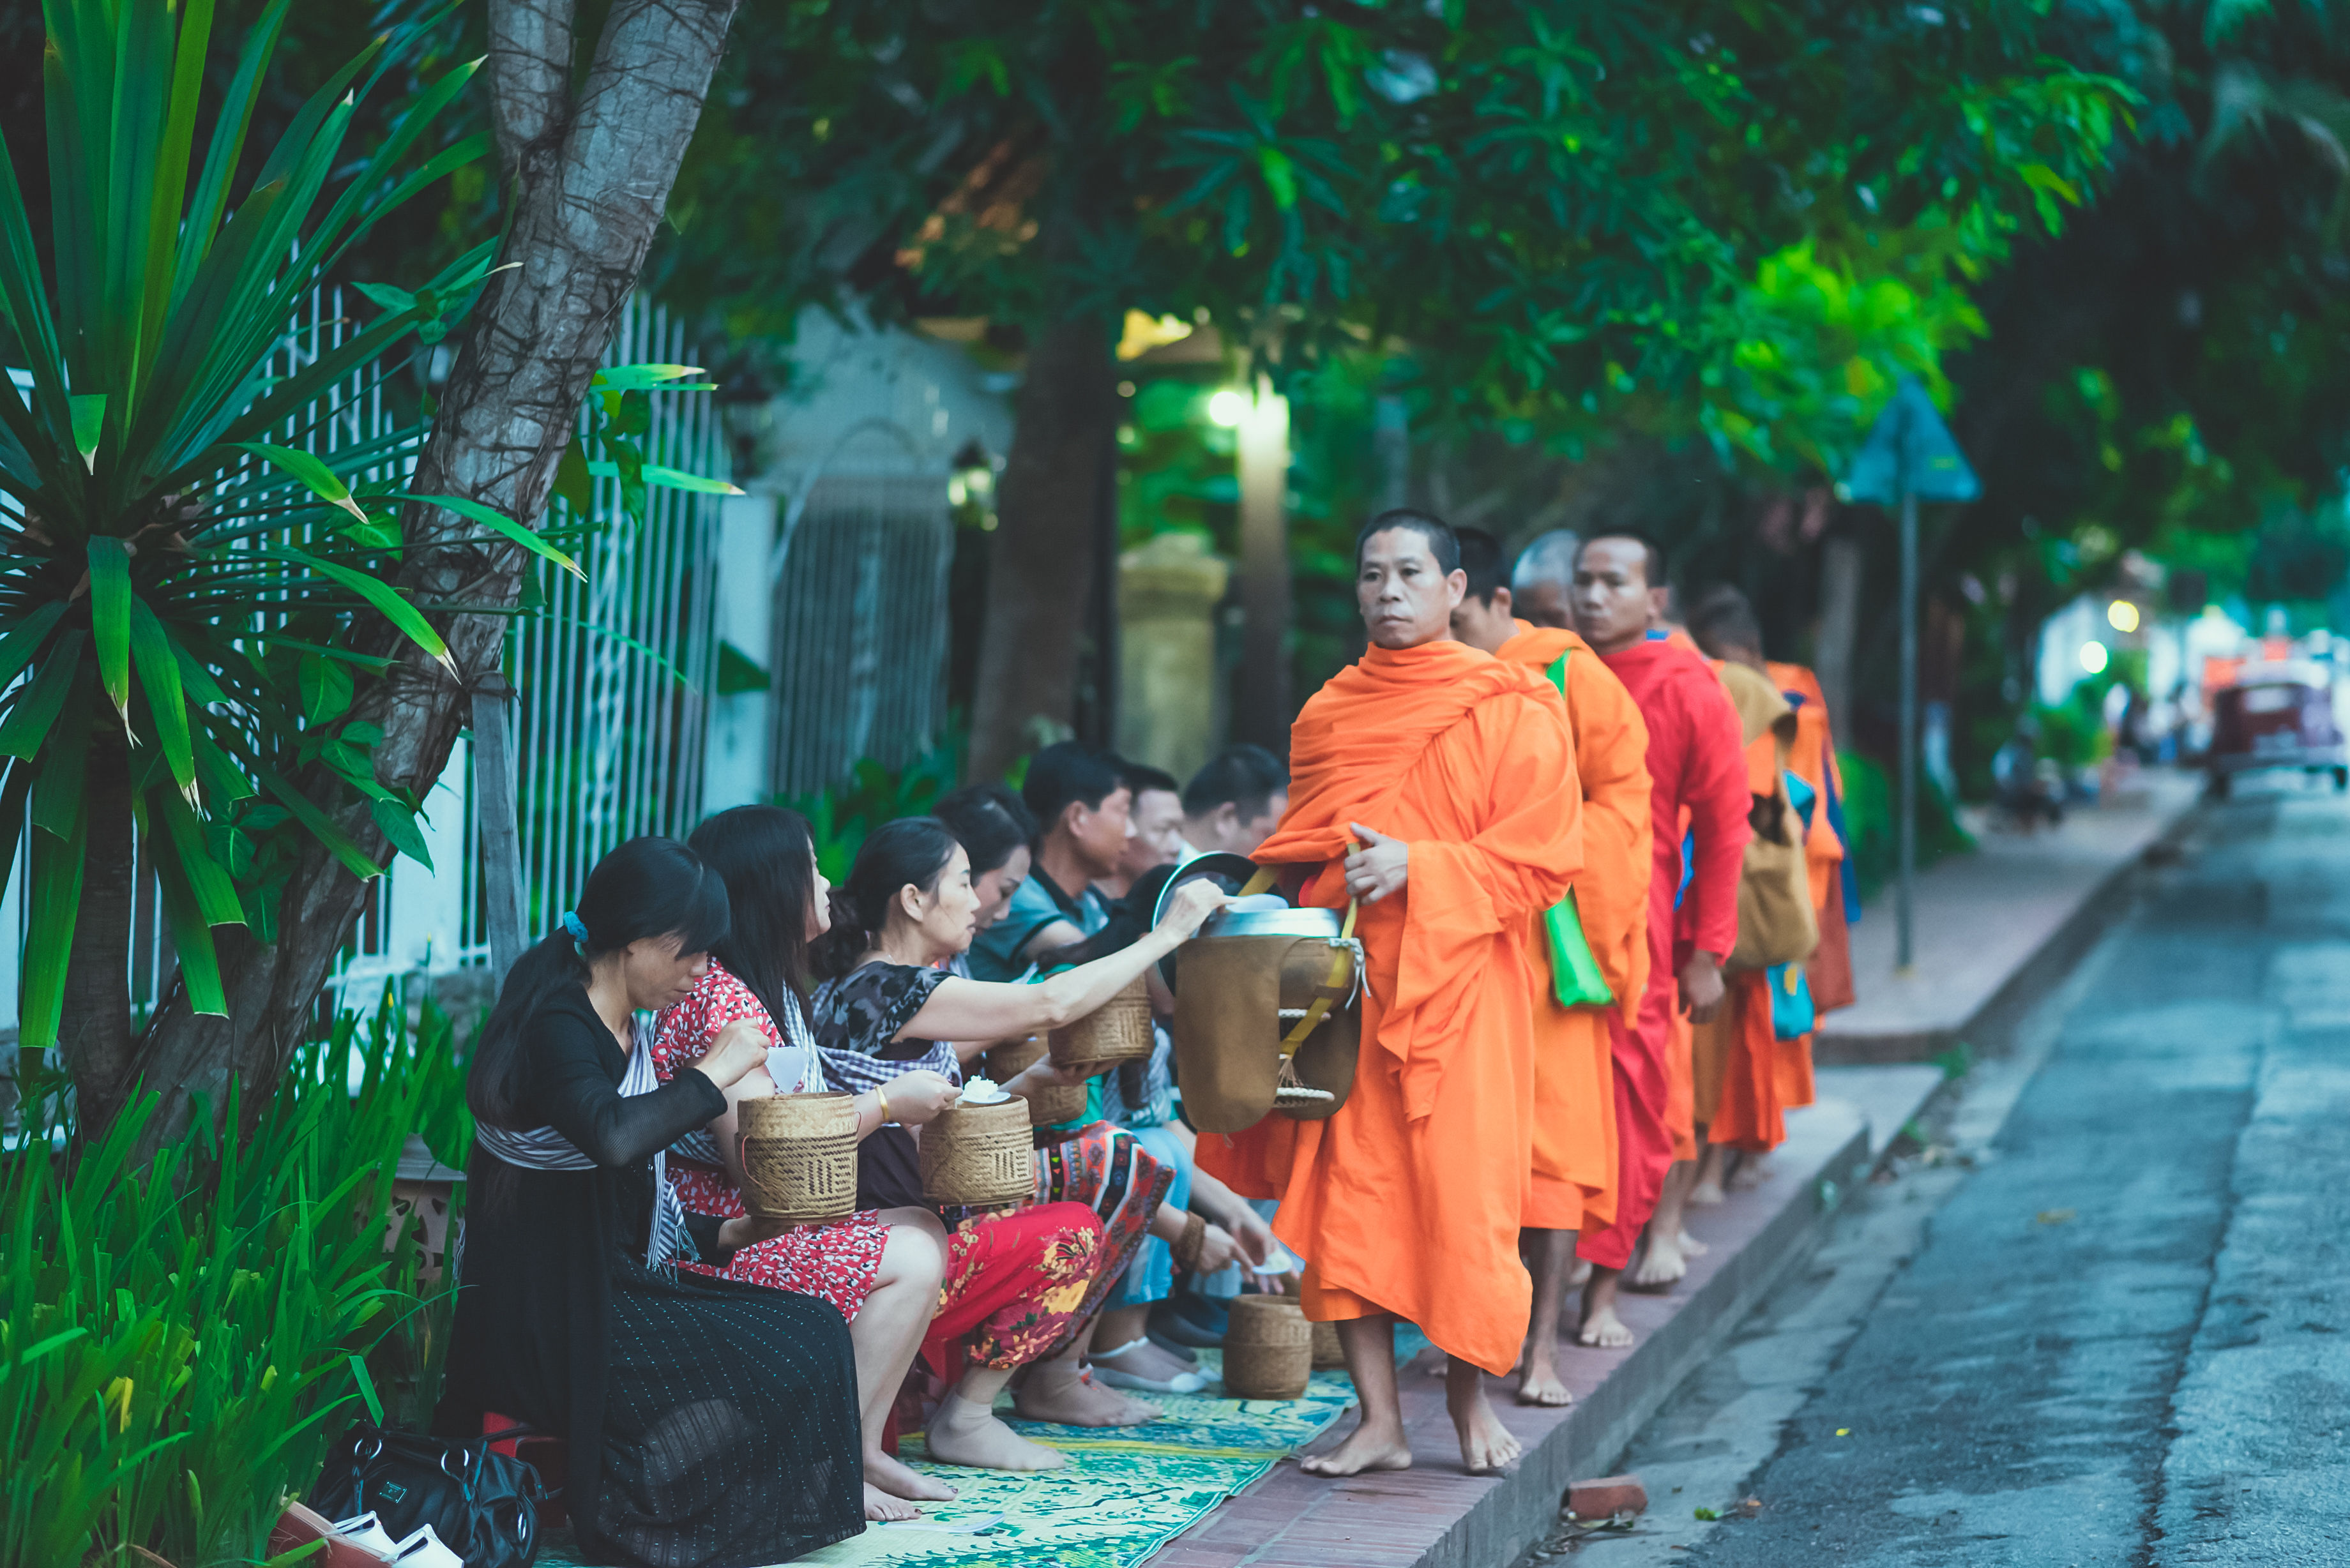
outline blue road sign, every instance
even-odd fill
[[[1839,493],[1846,501],[1895,504],[1905,494],[1921,501],[1968,501],[1980,495],[1980,483],[1924,387],[1916,378],[1904,376],[1893,398],[1877,420]]]

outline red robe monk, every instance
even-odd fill
[[[1677,1009],[1695,1023],[1708,1022],[1722,1003],[1721,964],[1735,945],[1737,886],[1746,836],[1747,794],[1740,724],[1711,669],[1696,654],[1648,638],[1649,584],[1661,575],[1659,554],[1645,539],[1605,534],[1586,540],[1577,561],[1574,601],[1579,629],[1635,699],[1648,728],[1652,830],[1648,919],[1649,972],[1635,1023],[1615,1026],[1613,1044],[1619,1159],[1616,1220],[1605,1230],[1585,1230],[1577,1251],[1594,1265],[1578,1335],[1586,1345],[1621,1345],[1631,1338],[1613,1308],[1619,1277],[1657,1207],[1676,1151],[1669,1120]],[[1696,848],[1688,886],[1683,888],[1683,811]],[[1672,1237],[1651,1235],[1651,1249],[1677,1250],[1678,1219]],[[1676,941],[1676,903],[1688,916],[1687,936]]]
[[[1358,597],[1373,647],[1307,701],[1293,730],[1290,810],[1253,857],[1302,873],[1301,902],[1336,908],[1357,897],[1367,971],[1360,1058],[1349,1100],[1326,1121],[1272,1116],[1229,1140],[1201,1139],[1200,1166],[1244,1194],[1281,1199],[1274,1230],[1307,1260],[1302,1303],[1310,1320],[1336,1322],[1364,1416],[1340,1448],[1304,1462],[1309,1472],[1337,1475],[1409,1465],[1395,1380],[1392,1322],[1408,1319],[1452,1356],[1447,1396],[1470,1469],[1489,1470],[1515,1458],[1519,1447],[1490,1409],[1479,1370],[1503,1375],[1516,1360],[1532,1294],[1515,1244],[1532,1143],[1534,1043],[1526,1000],[1542,953],[1531,944],[1537,914],[1564,898],[1580,862],[1579,795],[1561,698],[1538,673],[1450,639],[1449,618],[1465,587],[1451,528],[1415,513],[1375,518],[1358,543]]]
[[[1555,625],[1538,627],[1513,616],[1515,592],[1523,587],[1536,610],[1565,615],[1573,556],[1545,562],[1544,551],[1530,551],[1506,576],[1501,542],[1478,529],[1459,529],[1468,589],[1451,621],[1461,641],[1542,671],[1565,695],[1583,803],[1584,867],[1573,888],[1577,924],[1613,1004],[1561,1005],[1553,963],[1538,966],[1530,1002],[1536,1042],[1533,1161],[1522,1218],[1521,1251],[1533,1272],[1534,1297],[1517,1397],[1521,1404],[1560,1407],[1572,1401],[1557,1366],[1559,1318],[1577,1230],[1611,1221],[1617,1162],[1608,1013],[1634,1016],[1646,981],[1649,811],[1645,727],[1628,693],[1575,632]],[[1547,929],[1535,933],[1537,947],[1548,947]]]

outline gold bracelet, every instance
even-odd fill
[[[890,1125],[891,1119],[885,1091],[877,1086],[875,1091],[880,1116],[879,1126],[884,1127]]]

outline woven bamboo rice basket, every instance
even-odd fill
[[[1039,1128],[1079,1119],[1086,1115],[1088,1105],[1087,1090],[1083,1084],[1041,1090],[1027,1096],[1033,1125]],[[1032,1035],[1020,1040],[1004,1042],[984,1054],[983,1062],[989,1079],[1003,1085],[1047,1054],[1047,1043],[1043,1035]]]
[[[995,1207],[1028,1201],[1035,1196],[1030,1110],[1027,1101],[1014,1096],[994,1105],[959,1104],[945,1110],[920,1130],[918,1160],[923,1190],[931,1202],[943,1206]]]
[[[855,1212],[858,1180],[857,1115],[853,1096],[844,1091],[782,1096],[742,1101],[738,1108],[739,1146],[746,1206],[754,1216],[806,1224],[833,1222]]]
[[[1295,1299],[1284,1295],[1243,1295],[1232,1301],[1223,1348],[1223,1380],[1227,1394],[1239,1398],[1287,1399],[1300,1397],[1306,1389],[1314,1360],[1312,1329]]]
[[[1049,1047],[1053,1062],[1066,1066],[1149,1057],[1155,1043],[1149,1001],[1144,979],[1139,976],[1096,1012],[1051,1032]]]

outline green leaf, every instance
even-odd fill
[[[601,369],[597,372],[591,383],[591,391],[624,391],[650,389],[688,377],[706,374],[704,368],[657,363],[639,363]]]
[[[38,668],[28,687],[22,689],[5,722],[0,722],[0,753],[30,760],[36,755],[71,688],[87,637],[78,630],[70,630],[60,638]]]
[[[160,749],[178,787],[185,794],[197,786],[189,717],[175,647],[162,622],[141,598],[131,599],[131,650]]]
[[[402,494],[400,499],[421,502],[445,508],[488,527],[585,580],[585,573],[571,556],[549,545],[536,533],[484,504],[457,496]],[[567,455],[578,450],[576,440]],[[584,515],[589,508],[583,506],[575,508]]]
[[[371,806],[371,815],[387,838],[399,852],[432,870],[433,863],[418,824],[417,815],[394,799],[377,799]]]
[[[297,666],[297,686],[305,721],[311,725],[324,725],[342,717],[350,708],[355,690],[355,680],[348,667],[342,662],[309,654],[302,655]]]
[[[343,526],[337,532],[369,549],[390,551],[400,548],[405,541],[397,522],[385,517],[377,517]]]
[[[698,493],[725,495],[741,495],[746,493],[729,482],[691,474],[668,467],[647,463],[641,469],[644,482],[648,484]]]
[[[101,393],[70,396],[70,421],[75,444],[85,463],[86,471],[94,472],[95,458],[101,441],[108,395]]]
[[[154,855],[152,862],[182,979],[192,1012],[200,1016],[227,1017],[227,1002],[212,929],[198,908],[185,870],[176,854]]]
[[[86,816],[69,837],[62,840],[44,833],[32,835],[29,873],[29,915],[22,970],[20,999],[20,1049],[37,1051],[56,1045],[67,970],[82,888],[86,840]]]
[[[364,1360],[360,1355],[354,1354],[348,1358],[355,1380],[372,1420],[380,1426],[383,1419],[383,1408]]]
[[[365,881],[380,875],[381,870],[330,819],[297,790],[273,773],[260,771],[257,782],[355,876]]]
[[[592,515],[593,508],[592,477],[581,441],[575,436],[567,447],[557,464],[551,493],[565,503],[575,515],[583,518]]]
[[[184,799],[173,793],[159,792],[155,799],[162,827],[178,853],[176,857],[203,922],[209,926],[244,924],[244,916],[233,878],[213,855],[203,825]]]
[[[348,486],[323,460],[313,453],[258,441],[232,443],[237,448],[260,457],[306,485],[322,500],[343,508],[363,524],[369,521],[363,509],[354,501]]]
[[[64,615],[67,606],[61,601],[52,601],[34,610],[0,639],[0,687],[5,687],[33,658],[49,631]]]
[[[391,286],[373,283],[359,282],[352,285],[355,290],[372,302],[387,310],[402,313],[415,310],[419,305],[416,295]]]
[[[127,724],[130,690],[130,609],[132,595],[130,575],[130,551],[123,540],[98,535],[88,541],[88,553],[92,629],[100,680],[109,700]]]
[[[77,668],[70,695],[52,730],[39,763],[34,769],[29,819],[36,826],[60,840],[73,836],[83,817],[90,724],[92,721],[92,677],[88,668]]]
[[[272,557],[298,563],[357,592],[419,647],[441,662],[453,679],[459,676],[444,640],[417,608],[390,586],[366,574],[296,550],[282,547],[263,552]]]

